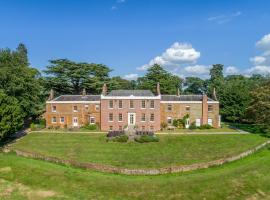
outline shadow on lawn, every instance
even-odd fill
[[[0,150],[4,148],[5,146],[6,145],[7,145],[14,142],[18,139],[26,135],[28,130],[26,129],[28,128],[23,128],[23,129],[6,138],[2,140],[0,140]]]

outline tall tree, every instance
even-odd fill
[[[206,90],[205,81],[197,77],[186,77],[185,79],[184,86],[186,87],[184,91],[185,94],[202,94],[206,92]]]
[[[59,59],[55,60],[50,60],[51,65],[47,66],[47,70],[44,71],[47,76],[46,79],[46,86],[49,90],[51,88],[60,94],[79,94],[84,89],[86,89],[88,93],[96,94],[100,93],[103,83],[109,81],[109,73],[111,70],[106,66],[101,64],[87,63],[79,63],[65,59]]]
[[[20,129],[22,127],[23,123],[23,111],[22,111],[18,101],[16,98],[12,97],[6,95],[3,90],[0,90],[0,140],[14,133]]]
[[[108,85],[108,89],[109,91],[114,90],[123,89],[127,89],[129,90],[134,89],[133,82],[127,80],[120,77],[121,76],[115,76],[117,77],[113,77],[109,80]]]
[[[146,74],[142,77],[138,78],[138,83],[137,88],[140,89],[148,89],[155,93],[156,93],[156,86],[159,81],[160,84],[160,89],[162,94],[176,94],[176,93],[178,89],[182,90],[182,84],[183,80],[179,77],[175,75],[173,75],[165,70],[159,65],[158,64],[154,64],[153,66],[148,69]]]
[[[206,81],[207,87],[208,88],[207,91],[209,92],[207,92],[209,96],[213,96],[212,95],[214,88],[216,88],[217,96],[218,98],[223,89],[224,83],[223,69],[223,65],[221,64],[215,64],[210,70],[210,79]]]

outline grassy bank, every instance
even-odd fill
[[[170,135],[160,135],[160,142],[143,144],[137,143],[124,143],[106,142],[105,134],[86,134],[80,133],[76,134],[60,133],[31,133],[12,145],[11,148],[30,152],[35,152],[40,154],[65,159],[69,159],[84,162],[96,163],[129,168],[155,168],[171,166],[198,163],[205,162],[217,159],[224,158],[241,153],[262,143],[268,139],[255,135]]]

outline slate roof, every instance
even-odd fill
[[[86,96],[80,95],[62,95],[58,97],[52,100],[55,101],[99,101],[100,99],[100,95],[84,95]]]
[[[132,96],[130,95],[137,96],[156,96],[149,90],[113,90],[106,96]]]
[[[161,101],[202,101],[203,97],[203,95],[179,95],[181,96],[173,95],[161,95]],[[208,101],[214,101],[214,100],[208,97]]]

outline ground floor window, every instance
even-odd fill
[[[210,118],[208,118],[208,124],[212,126],[212,119]]]
[[[56,117],[52,117],[52,123],[56,123],[57,121]]]
[[[201,119],[196,119],[196,125],[198,128],[201,124]]]
[[[90,117],[90,124],[95,124],[95,117]]]
[[[167,117],[167,124],[171,125],[172,123],[172,117]]]
[[[65,118],[63,117],[61,117],[60,120],[61,123],[64,123],[65,122]]]

